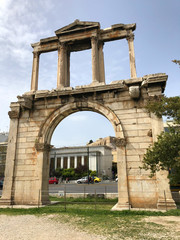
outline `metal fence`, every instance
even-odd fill
[[[14,208],[19,207],[23,205],[27,207],[37,207],[39,208],[43,206],[50,206],[58,209],[57,211],[65,210],[65,212],[68,208],[85,209],[110,209],[118,202],[118,193],[109,193],[107,186],[104,186],[103,190],[99,191],[98,186],[90,192],[88,191],[88,187],[82,184],[82,192],[78,193],[69,193],[67,190],[67,185],[65,184],[63,190],[55,190],[50,192],[48,191],[43,191],[36,189],[31,193],[27,192],[21,189],[11,194],[11,205],[10,207]],[[126,206],[126,209],[145,210],[151,210],[156,208],[156,201],[155,197],[157,192],[152,192],[148,191],[142,192],[131,191],[129,198],[129,202],[130,204]],[[169,193],[167,193],[163,189],[161,193],[162,201],[158,204],[162,204],[162,210],[166,211],[172,208],[172,202],[169,198]],[[119,196],[124,203],[127,198],[125,197],[126,193],[120,191]],[[30,194],[32,196],[29,198]]]

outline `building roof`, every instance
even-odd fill
[[[7,143],[8,141],[8,132],[4,132],[0,133],[0,143]]]
[[[108,136],[109,137],[101,138],[100,138],[94,142],[93,142],[87,145],[90,146],[106,146],[112,149],[116,149],[116,144],[115,146],[114,139],[116,137]]]

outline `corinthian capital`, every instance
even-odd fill
[[[33,52],[33,54],[34,58],[38,58],[40,54],[40,52]]]
[[[39,151],[45,151],[49,152],[50,150],[53,146],[49,144],[45,143],[40,143],[36,142],[35,145],[36,150]]]
[[[116,147],[125,147],[126,143],[126,139],[124,138],[116,138],[115,136],[114,141],[114,145],[115,143]]]
[[[128,42],[129,41],[133,41],[134,39],[134,34],[133,33],[129,33],[126,38]]]
[[[11,110],[13,111],[9,111],[8,114],[11,120],[12,119],[19,118],[19,116],[20,112],[15,110]]]

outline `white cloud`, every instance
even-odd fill
[[[38,36],[42,36],[48,34],[48,32],[44,26],[46,22],[46,15],[41,13],[39,10],[39,8],[45,9],[50,2],[49,0],[45,1],[36,1],[20,0],[12,1],[14,0],[3,1],[1,0],[2,4],[0,6],[0,30],[1,34],[0,39],[0,45],[3,46],[1,55],[0,60],[3,61],[5,57],[15,59],[19,64],[24,65],[31,62],[30,55],[32,51],[30,44],[31,43],[39,41]]]
[[[72,115],[70,115],[67,119],[67,120],[75,122],[83,122],[87,120],[88,119],[86,115],[82,115],[82,114],[81,112],[79,116],[77,112],[76,114]]]

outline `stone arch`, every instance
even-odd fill
[[[120,120],[116,114],[109,108],[99,103],[89,101],[84,104],[85,103],[80,101],[78,102],[69,103],[61,107],[60,107],[53,111],[46,119],[42,125],[40,129],[38,137],[39,137],[38,141],[39,143],[43,143],[50,144],[51,138],[55,129],[60,122],[65,118],[71,114],[80,111],[89,111],[96,112],[102,115],[108,119],[113,126],[115,133],[116,138],[123,139],[124,139],[124,135],[122,126]]]

